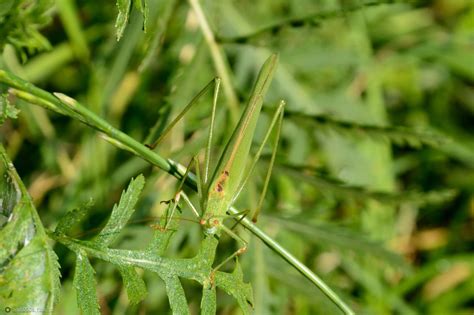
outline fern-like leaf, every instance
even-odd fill
[[[122,195],[120,199],[119,204],[114,206],[110,217],[106,225],[97,236],[95,240],[105,246],[110,245],[117,237],[119,233],[127,223],[134,211],[134,209],[145,182],[143,175],[139,175],[137,178],[131,181],[126,191]]]
[[[89,241],[83,241],[72,238],[63,233],[52,233],[54,238],[76,253],[78,259],[76,268],[77,272],[86,272],[84,276],[77,275],[76,287],[79,291],[81,285],[93,285],[93,271],[86,257],[94,257],[108,262],[117,266],[122,275],[127,292],[131,303],[137,303],[145,297],[146,293],[145,285],[136,272],[135,267],[151,271],[157,274],[165,283],[171,309],[177,314],[188,314],[187,300],[180,281],[181,277],[199,282],[203,287],[203,295],[202,306],[204,314],[214,314],[216,310],[216,287],[220,288],[235,298],[245,314],[249,314],[252,303],[252,289],[250,284],[244,282],[241,269],[238,263],[233,273],[213,272],[213,267],[218,241],[215,237],[208,235],[202,240],[199,252],[195,257],[186,259],[178,258],[170,258],[163,256],[174,231],[179,227],[180,211],[176,211],[175,216],[165,229],[164,226],[165,218],[160,221],[161,227],[157,228],[154,238],[151,242],[152,246],[148,246],[143,250],[131,250],[110,248],[111,241],[116,237],[134,211],[134,207],[144,183],[143,175],[132,180],[127,190],[123,193],[118,206],[114,207],[110,219],[98,236]],[[89,291],[84,298],[85,304],[79,307],[86,313],[86,309],[91,312],[95,312],[96,307],[94,303],[95,292]]]
[[[150,16],[149,18],[145,17],[144,29],[146,34],[144,42],[144,55],[141,63],[139,67],[139,71],[144,71],[156,57],[160,51],[171,19],[179,1],[175,0],[169,0],[161,2],[158,1],[150,3],[150,7],[145,8],[144,12]],[[148,27],[146,21],[150,21],[150,25]]]
[[[400,192],[402,193],[369,190],[361,186],[350,185],[336,178],[332,177],[309,166],[298,166],[287,164],[280,164],[275,166],[276,170],[284,173],[295,179],[317,187],[323,191],[343,198],[348,198],[363,201],[369,199],[373,199],[382,202],[395,204],[399,204],[405,202],[420,206],[428,204],[436,204],[446,202],[452,199],[456,196],[457,192],[452,189],[436,190],[425,192],[414,191]]]
[[[67,212],[67,213],[60,218],[56,227],[54,233],[61,235],[62,234],[70,234],[73,227],[83,220],[87,214],[87,210],[88,211],[92,205],[92,200],[80,207]]]
[[[88,259],[86,254],[82,251],[76,251],[76,264],[73,282],[75,288],[77,293],[77,299],[78,305],[81,310],[83,314],[96,314],[100,315],[99,307],[96,290],[96,283],[94,275],[94,271]]]
[[[343,16],[349,12],[353,12],[363,10],[368,7],[386,4],[391,2],[391,0],[381,0],[377,1],[369,1],[352,5],[345,4],[343,10],[339,9],[311,13],[298,17],[290,17],[262,27],[246,34],[230,37],[216,36],[218,41],[222,43],[255,44],[260,46],[262,43],[262,37],[273,37],[287,27],[293,28],[310,27],[319,27],[325,20],[337,18]]]
[[[118,0],[116,4],[117,4],[118,10],[119,11],[117,17],[116,21],[115,26],[117,29],[117,39],[118,41],[122,37],[129,20],[129,16],[131,8],[131,0]]]
[[[216,313],[216,303],[217,305],[216,296],[216,290],[215,286],[208,286],[210,287],[203,286],[201,305],[201,314],[206,315],[212,315]]]
[[[165,281],[166,288],[171,309],[173,312],[173,314],[189,314],[189,310],[187,306],[187,303],[185,295],[184,290],[178,277],[174,275],[162,279]]]
[[[133,266],[118,266],[119,270],[121,274],[128,297],[131,304],[137,304],[141,301],[146,297],[147,293],[146,287],[144,282],[137,272]]]
[[[30,197],[25,187],[7,155],[2,145],[0,145],[0,208],[1,212],[0,225],[0,305],[14,312],[27,312],[24,310],[35,310],[52,314],[54,305],[58,301],[60,286],[60,275],[57,257],[48,242],[48,238]]]
[[[441,135],[425,130],[416,130],[406,127],[382,126],[359,123],[335,118],[325,115],[313,115],[297,112],[286,111],[285,116],[299,124],[310,124],[319,132],[335,132],[345,136],[364,137],[370,137],[376,140],[380,140],[389,141],[397,145],[417,148],[423,145],[437,147],[450,142],[451,140]]]
[[[234,297],[237,301],[244,314],[250,314],[249,306],[253,306],[253,295],[252,288],[250,284],[243,281],[243,273],[240,265],[237,259],[235,268],[233,273],[227,273],[217,272],[215,281],[217,286],[222,288],[225,292]]]

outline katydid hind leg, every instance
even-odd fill
[[[252,215],[252,221],[256,223],[259,214],[262,208],[270,180],[274,165],[278,148],[279,141],[281,133],[281,128],[283,121],[284,111],[283,107],[285,102],[281,101],[281,110],[278,116],[278,121],[276,125],[276,132],[273,145],[272,153],[263,188],[257,207]]]
[[[199,214],[198,210],[196,208],[193,203],[192,203],[190,199],[184,191],[183,192],[182,190],[181,195],[183,199],[190,208],[197,218],[201,218],[202,216],[202,214]]]
[[[230,229],[228,228],[222,223],[221,226],[222,230],[235,240],[241,244],[241,246],[233,253],[225,259],[215,267],[213,269],[211,273],[212,274],[213,274],[225,265],[225,264],[233,259],[238,256],[246,252],[248,244],[247,241],[246,241],[237,234]]]
[[[183,187],[186,180],[189,174],[191,168],[194,161],[194,159],[191,159],[182,178],[180,180],[178,188],[173,198],[170,200],[168,210],[167,208],[165,223],[164,230],[167,230],[168,227],[173,218],[175,212],[178,208],[180,199],[183,192]],[[171,206],[171,211],[170,209]]]
[[[235,195],[233,196],[231,204],[233,204],[240,194],[245,186],[254,170],[259,159],[263,151],[265,145],[268,141],[274,128],[277,127],[278,131],[277,139],[279,135],[280,126],[277,125],[282,123],[283,111],[285,103],[282,99],[279,104],[273,116],[269,127],[264,137],[264,138],[257,151],[248,170],[244,176],[237,190]],[[276,151],[276,145],[274,149]]]

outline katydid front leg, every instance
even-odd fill
[[[183,177],[181,179],[177,190],[173,198],[167,202],[170,204],[165,214],[166,218],[165,219],[165,224],[163,228],[162,227],[163,231],[167,230],[170,223],[179,204],[181,196],[184,194],[183,187],[193,162],[195,161],[194,157],[190,162]],[[171,206],[171,210],[170,212],[170,208]]]

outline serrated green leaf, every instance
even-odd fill
[[[119,10],[116,21],[115,26],[117,29],[117,42],[122,37],[129,20],[129,16],[131,8],[131,0],[117,0],[116,4]]]
[[[144,48],[145,54],[139,67],[139,71],[142,71],[147,68],[156,57],[160,51],[163,44],[165,35],[168,29],[169,23],[173,15],[177,0],[171,0],[167,1],[150,3],[150,9],[145,1],[144,28],[146,34],[144,44]],[[147,26],[149,20],[151,22],[149,26]],[[148,19],[148,13],[150,16]]]
[[[144,282],[133,266],[118,266],[120,272],[123,280],[124,285],[126,289],[128,298],[131,304],[137,304],[141,301],[144,300],[147,294],[147,290]]]
[[[60,280],[59,266],[56,255],[49,244],[44,229],[26,189],[8,157],[2,145],[0,145],[0,228],[0,306],[8,307],[14,312],[19,312],[23,309],[35,309],[44,312],[52,313],[59,296]]]
[[[123,192],[118,205],[114,205],[111,215],[106,225],[95,238],[95,241],[107,246],[112,243],[126,224],[133,213],[135,209],[134,208],[145,183],[143,175],[139,175],[136,179],[132,179],[126,191]]]
[[[187,305],[187,301],[185,295],[184,290],[178,277],[176,276],[171,276],[164,279],[166,286],[166,288],[170,305],[173,314],[189,314],[189,309]]]
[[[155,229],[152,241],[149,243],[148,248],[149,250],[154,252],[158,255],[163,255],[165,251],[168,247],[170,240],[179,225],[179,221],[181,217],[180,211],[176,211],[175,215],[173,220],[171,220],[166,230],[159,229]],[[166,219],[164,215],[159,222],[161,227],[166,226]]]
[[[132,9],[132,0],[117,0],[116,4],[119,10],[116,21],[115,26],[117,29],[117,41],[120,40],[129,22],[130,17],[130,13]],[[146,0],[133,0],[134,7],[142,14],[144,22],[143,23],[143,29],[146,33],[146,28],[148,17],[148,5]]]
[[[327,175],[320,172],[311,167],[303,166],[298,166],[286,164],[275,165],[276,171],[280,171],[298,180],[304,182],[319,188],[324,191],[341,197],[364,201],[364,200],[371,199],[386,203],[399,204],[405,202],[420,206],[428,204],[434,204],[446,202],[450,200],[456,196],[457,192],[452,189],[435,190],[426,192],[413,191],[401,192],[397,192],[373,191],[361,186],[349,185],[338,179]]]
[[[215,286],[211,286],[207,289],[204,285],[202,293],[201,308],[201,314],[205,315],[209,315],[216,314],[216,291]]]
[[[240,265],[237,259],[236,264],[234,271],[230,274],[231,273],[216,272],[215,279],[216,285],[221,288],[227,293],[232,296],[236,299],[241,309],[244,314],[250,314],[250,307],[253,307],[253,293],[252,288],[250,284],[243,281],[243,273]]]
[[[318,132],[333,131],[341,134],[345,136],[362,137],[360,136],[370,137],[379,140],[387,140],[401,146],[408,146],[417,148],[423,145],[437,147],[447,144],[452,140],[442,135],[426,130],[415,130],[407,127],[381,126],[342,120],[325,115],[311,115],[306,113],[286,111],[284,116],[293,120],[299,124],[312,124]]]
[[[73,227],[82,221],[87,214],[92,205],[92,200],[87,203],[76,209],[69,211],[59,219],[59,221],[55,229],[54,233],[61,234],[66,234],[70,233]]]
[[[210,313],[215,307],[215,293],[213,283],[231,295],[235,297],[245,314],[249,314],[249,305],[253,305],[253,295],[251,285],[243,282],[242,271],[238,263],[233,273],[215,272],[215,283],[210,275],[218,240],[211,236],[206,237],[201,244],[200,252],[193,258],[187,259],[160,257],[152,250],[135,250],[113,249],[107,248],[93,241],[78,241],[63,235],[56,235],[54,238],[77,253],[86,254],[107,261],[121,268],[133,266],[149,270],[158,274],[165,283],[171,309],[176,314],[189,314],[185,293],[180,282],[180,278],[192,279],[202,284],[205,289],[203,302],[206,310]]]
[[[146,34],[147,30],[148,14],[149,14],[148,1],[146,0],[133,0],[133,3],[135,7],[138,11],[142,13],[143,19],[143,30]]]
[[[91,265],[88,259],[86,254],[81,251],[76,251],[76,263],[73,284],[76,290],[77,298],[78,305],[81,310],[83,314],[96,314],[100,315],[100,308],[97,297],[96,288],[96,281],[94,275],[94,270]]]

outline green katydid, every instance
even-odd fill
[[[261,230],[253,225],[231,206],[237,196],[242,189],[252,167],[245,177],[240,176],[237,180],[233,171],[241,172],[235,165],[236,157],[241,157],[249,152],[250,142],[254,132],[256,120],[261,108],[263,97],[267,89],[274,71],[277,57],[272,56],[265,64],[258,78],[251,98],[237,129],[226,148],[211,179],[208,179],[209,173],[209,155],[212,132],[210,134],[206,155],[204,181],[200,180],[199,167],[195,168],[198,174],[188,173],[184,167],[170,159],[166,159],[111,125],[76,101],[60,93],[51,94],[8,72],[0,70],[0,82],[10,87],[10,93],[21,99],[53,111],[76,119],[104,133],[104,138],[120,148],[127,150],[178,178],[184,182],[185,174],[189,174],[187,182],[193,189],[197,188],[204,213],[200,216],[193,206],[191,207],[198,216],[207,233],[214,234],[220,231],[219,226],[224,226],[218,218],[226,215],[227,210],[238,218],[244,226],[282,257],[314,284],[346,314],[353,314],[352,310],[322,280],[284,248]],[[281,124],[283,106],[282,102],[272,122],[279,118],[278,129]],[[211,189],[215,188],[214,195],[220,186],[225,193],[215,196],[211,196]],[[255,157],[254,161],[258,159],[262,150],[262,146]],[[274,150],[270,164],[275,160],[275,154]],[[222,182],[222,174],[229,177]],[[216,80],[215,95],[218,88],[218,80]],[[268,183],[268,174],[264,184]],[[246,163],[239,163],[243,168]],[[183,198],[188,204],[188,197]],[[215,112],[215,100],[214,102],[213,112]],[[209,204],[215,205],[210,209]],[[246,141],[241,137],[247,137]],[[232,198],[230,192],[234,194]],[[261,205],[262,197],[259,203]]]
[[[170,203],[166,216],[166,222],[170,222],[179,202],[182,198],[199,218],[206,234],[219,234],[222,230],[245,245],[213,269],[219,269],[223,264],[246,250],[246,243],[235,233],[223,224],[224,217],[228,217],[227,212],[243,189],[261,154],[264,146],[270,137],[272,130],[276,127],[276,134],[272,157],[264,185],[263,193],[265,193],[275,156],[283,115],[284,101],[280,102],[262,142],[247,172],[241,172],[246,168],[250,152],[250,148],[265,95],[270,85],[277,63],[277,55],[271,55],[264,64],[258,76],[250,98],[239,121],[222,154],[211,176],[210,173],[209,164],[216,110],[217,99],[220,83],[218,78],[214,80],[214,93],[210,124],[204,161],[204,171],[202,177],[197,158],[193,159],[187,169],[191,168],[191,163],[196,164],[196,168],[198,180],[198,193],[200,201],[201,215],[191,202],[189,198],[182,190],[188,171],[182,178],[175,196]],[[169,125],[174,126],[178,120],[182,118],[184,114],[211,86],[211,81]],[[171,128],[166,128],[164,132],[153,145],[162,140],[166,134]],[[264,200],[262,196],[255,214],[254,221]]]

